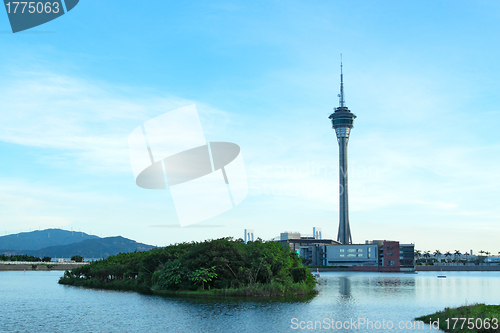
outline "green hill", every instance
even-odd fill
[[[106,258],[121,253],[125,253],[137,251],[147,251],[156,247],[141,243],[119,236],[115,237],[111,237],[94,239],[88,239],[77,243],[65,245],[53,246],[34,251],[28,251],[28,254],[44,257],[46,256],[54,258],[69,258],[75,255],[79,255],[85,258]]]
[[[39,250],[47,247],[71,244],[90,239],[98,239],[99,237],[80,232],[75,232],[58,229],[47,229],[43,230],[39,230],[8,235],[0,237],[0,253],[9,250],[20,250],[24,251],[29,250]]]
[[[85,258],[106,258],[121,253],[125,253],[137,251],[147,251],[156,247],[138,242],[120,236],[112,237],[102,238],[81,232],[75,232],[58,229],[47,229],[45,230],[28,232],[4,236],[0,237],[0,254],[11,255],[29,255],[41,258],[45,257],[58,258],[69,258],[75,255],[79,255]]]

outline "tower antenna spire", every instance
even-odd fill
[[[343,82],[343,69],[342,58],[342,54],[340,54],[341,66],[341,83],[340,87],[339,102],[339,106],[341,107],[345,107],[344,91]]]

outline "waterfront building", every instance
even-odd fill
[[[324,260],[326,255],[325,246],[335,244],[340,244],[340,243],[331,239],[322,239],[321,229],[314,227],[312,235],[303,235],[299,232],[281,232],[279,241],[284,245],[287,245],[290,249],[298,254],[303,260],[304,264],[309,265],[316,265],[314,266],[324,265]]]
[[[413,271],[415,268],[415,245],[413,244],[401,244],[399,245],[400,253],[400,265],[401,271],[407,271],[405,270]]]
[[[365,244],[344,244],[328,246],[324,249],[325,255],[324,266],[345,266],[350,267],[356,271],[384,271],[389,272],[410,271],[414,271],[414,244],[401,244],[397,241],[379,240],[374,240],[370,241],[366,241]]]
[[[379,267],[379,250],[377,244],[348,244],[346,245],[333,245],[325,247],[325,252],[326,254],[324,264],[326,266],[362,266]]]
[[[489,256],[491,257],[487,257],[485,261],[487,263],[500,263],[500,256]]]

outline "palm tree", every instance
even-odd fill
[[[430,251],[425,251],[423,255],[427,260],[427,262],[430,256]]]
[[[433,253],[437,261],[440,262],[439,260],[439,256],[442,254],[439,250],[435,250],[434,253]]]
[[[485,251],[484,250],[480,250],[479,253],[481,254],[480,259],[483,259],[484,260],[483,256],[481,255],[485,253]]]
[[[468,263],[468,259],[469,253],[468,252],[464,252],[464,256],[466,257],[465,260],[466,263]]]
[[[418,263],[418,259],[420,259],[421,255],[421,251],[419,250],[415,250],[414,253],[414,258],[416,259],[416,263]]]
[[[444,254],[447,259],[446,260],[449,264],[449,261],[448,256],[449,258],[452,254],[448,251]]]
[[[461,253],[459,250],[455,250],[454,257],[455,257],[455,261],[457,261],[457,263],[460,259]],[[458,256],[458,260],[457,259]]]

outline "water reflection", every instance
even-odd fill
[[[415,275],[394,274],[390,275],[374,273],[346,273],[342,274],[336,274],[330,275],[324,274],[320,279],[318,287],[320,294],[330,294],[334,293],[339,295],[340,299],[345,302],[349,301],[354,302],[358,299],[366,301],[376,301],[380,297],[390,298],[395,300],[404,298],[413,299],[416,291],[415,284]]]
[[[351,292],[351,282],[349,278],[347,277],[339,277],[339,289],[341,297],[345,300],[349,300],[352,297]]]

